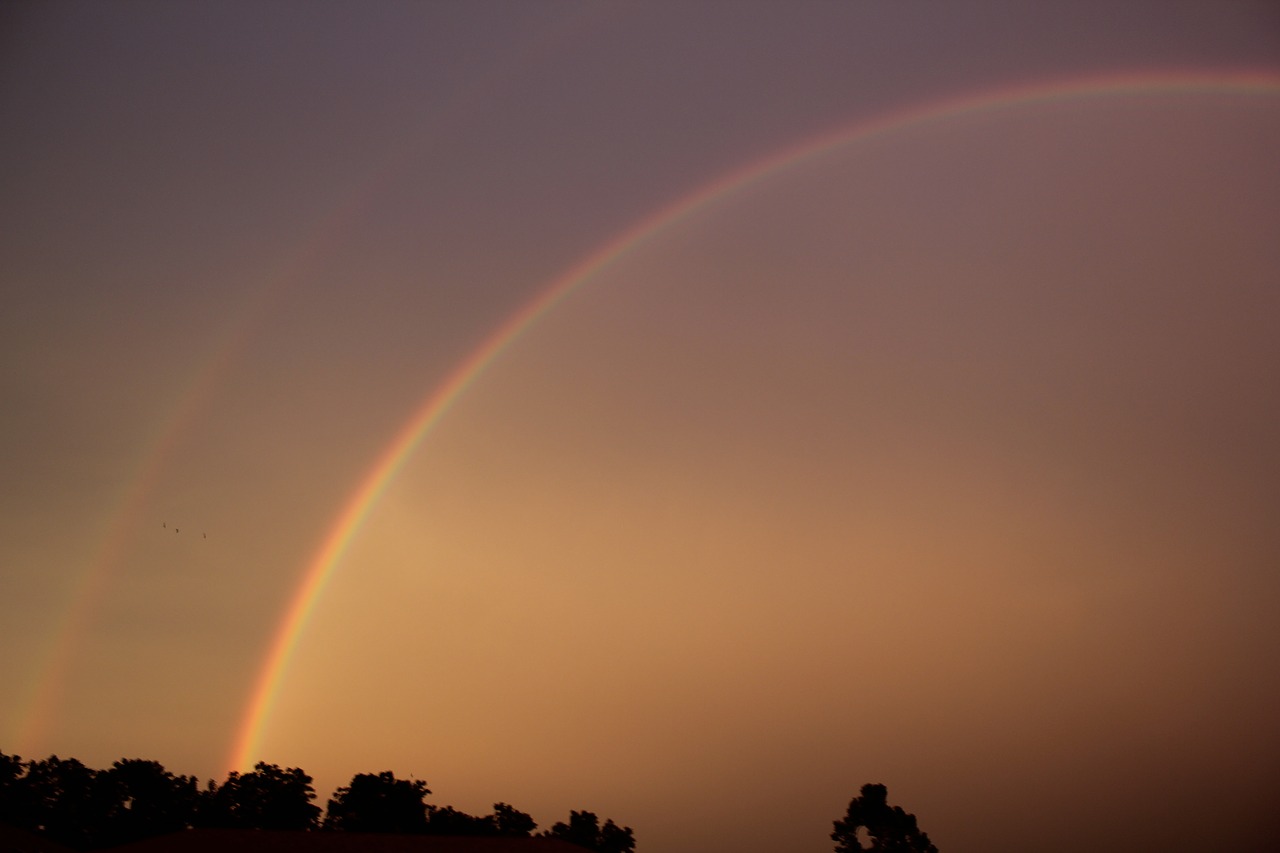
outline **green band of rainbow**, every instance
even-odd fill
[[[934,102],[882,115],[791,146],[722,176],[638,222],[575,264],[496,329],[437,387],[432,390],[370,466],[333,521],[309,563],[272,640],[252,690],[228,762],[230,769],[247,770],[259,759],[262,736],[290,660],[318,598],[368,514],[412,452],[459,398],[520,335],[587,281],[635,249],[708,205],[752,184],[841,147],[960,116],[1053,101],[1091,97],[1166,94],[1280,95],[1280,69],[1128,72],[1019,85]]]

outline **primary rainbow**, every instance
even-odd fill
[[[318,598],[374,504],[423,438],[476,379],[529,327],[587,281],[635,249],[705,207],[745,187],[842,146],[960,116],[1056,100],[1166,93],[1280,96],[1280,69],[1124,72],[1015,85],[931,102],[864,120],[800,142],[730,172],[667,205],[618,234],[549,283],[542,292],[508,318],[428,394],[369,467],[335,518],[309,563],[279,625],[252,690],[228,763],[231,770],[246,770],[259,759],[261,739],[289,661]]]

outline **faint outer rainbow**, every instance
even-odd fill
[[[148,440],[139,443],[144,448],[133,476],[118,495],[105,519],[103,537],[74,584],[70,604],[49,627],[49,641],[36,660],[31,684],[20,687],[17,722],[11,736],[16,749],[28,752],[40,748],[58,706],[77,648],[83,643],[95,608],[108,586],[111,576],[143,529],[161,521],[148,505],[161,480],[163,470],[190,430],[210,405],[217,387],[223,383],[256,330],[274,306],[281,304],[303,282],[305,272],[315,267],[333,238],[366,203],[377,185],[362,178],[340,195],[341,202],[306,229],[307,238],[286,252],[257,279],[263,283],[243,298],[230,323],[210,342],[180,394],[171,401]]]
[[[148,504],[161,481],[164,468],[190,429],[198,420],[256,332],[274,308],[286,302],[322,260],[332,244],[412,158],[420,157],[430,134],[427,127],[389,147],[382,155],[341,183],[332,203],[322,207],[323,214],[300,229],[304,236],[255,277],[260,284],[244,298],[231,323],[213,341],[179,395],[169,404],[141,454],[135,474],[117,496],[103,526],[103,537],[75,582],[68,606],[49,626],[47,643],[36,656],[29,683],[17,686],[16,723],[12,731],[2,733],[18,750],[28,752],[41,748],[58,706],[79,646],[84,642],[95,607],[106,590],[112,575],[144,527],[156,521]],[[458,123],[474,105],[487,103],[481,95],[540,56],[551,54],[600,15],[594,8],[570,13],[532,32],[524,47],[507,55],[455,92],[432,120],[433,126]]]
[[[1102,96],[1169,94],[1280,95],[1280,69],[1177,70],[1121,72],[1015,85],[963,95],[887,113],[810,138],[727,173],[639,221],[579,261],[508,318],[428,394],[369,467],[328,528],[328,532],[310,560],[274,636],[253,688],[228,762],[231,770],[246,770],[260,758],[260,742],[289,661],[318,597],[374,504],[422,439],[476,379],[529,327],[587,281],[635,249],[704,208],[749,185],[841,147],[961,116],[1039,103]]]

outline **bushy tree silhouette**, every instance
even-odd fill
[[[537,826],[530,816],[504,803],[496,803],[492,814],[484,816],[475,816],[449,806],[428,806],[426,832],[431,835],[528,837]]]
[[[115,761],[111,768],[98,774],[110,809],[105,829],[99,841],[109,846],[181,830],[191,825],[197,808],[199,793],[197,780],[193,777],[173,775],[157,762],[138,759]]]
[[[424,799],[430,792],[425,781],[397,779],[390,770],[377,774],[356,774],[348,786],[338,788],[333,798],[329,800],[324,825],[326,829],[363,832],[420,833],[427,829],[427,806]]]
[[[221,786],[211,782],[204,794],[196,823],[200,827],[252,829],[300,830],[316,828],[320,809],[311,802],[315,797],[311,777],[298,768],[283,769],[276,765],[259,762],[251,773],[232,772]]]
[[[86,848],[101,844],[111,808],[110,794],[101,783],[98,773],[74,758],[64,760],[54,755],[46,759],[27,762],[21,784],[19,807],[23,812],[21,828],[39,831],[49,839],[68,846]]]
[[[425,781],[397,779],[390,770],[377,774],[357,774],[347,786],[338,789],[329,801],[323,826],[327,830],[463,836],[529,836],[537,825],[530,816],[505,803],[495,803],[492,815],[475,816],[449,806],[428,805],[424,799],[431,793]]]
[[[475,816],[448,806],[430,806],[428,812],[426,832],[433,835],[462,836],[495,835],[493,826],[488,817]]]
[[[937,849],[930,841],[926,833],[919,830],[915,816],[896,806],[887,805],[887,787],[882,784],[864,784],[859,795],[850,802],[845,818],[835,821],[831,838],[836,842],[835,853],[856,853],[860,851],[883,851],[887,853],[937,853]],[[863,839],[869,846],[863,846]]]
[[[630,827],[618,827],[610,818],[603,826],[599,825],[598,818],[594,813],[586,811],[571,811],[569,824],[558,822],[543,836],[557,838],[602,853],[631,853],[635,848],[634,834]]]
[[[505,803],[500,802],[493,805],[494,811],[489,817],[494,829],[494,834],[509,837],[528,837],[538,826],[529,814],[520,811]]]

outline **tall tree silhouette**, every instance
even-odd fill
[[[835,821],[831,838],[836,842],[835,853],[856,853],[860,851],[884,851],[888,853],[937,853],[937,849],[930,841],[926,833],[919,830],[915,816],[906,812],[900,807],[887,805],[887,787],[882,784],[864,784],[859,795],[851,801],[844,819]],[[862,846],[865,839],[868,846]]]
[[[324,827],[328,829],[363,832],[421,833],[427,829],[427,807],[424,799],[430,792],[425,781],[397,779],[391,771],[385,771],[378,774],[356,774],[348,786],[338,788],[328,803]]]
[[[211,783],[202,796],[201,808],[197,817],[197,826],[222,828],[293,830],[316,828],[320,808],[312,803],[315,795],[311,777],[298,768],[283,769],[276,765],[259,762],[252,772],[241,774],[233,770],[221,786]]]

